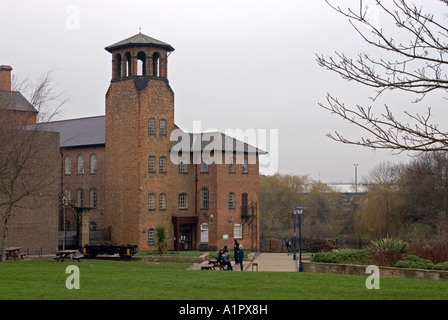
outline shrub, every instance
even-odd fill
[[[400,268],[406,268],[425,269],[432,269],[434,268],[434,264],[430,260],[421,258],[411,254],[407,256],[402,260],[396,262],[395,267]]]
[[[348,264],[371,264],[371,259],[369,259],[365,250],[343,249],[338,251],[326,252],[320,252],[315,254],[311,260],[313,262],[333,263]]]
[[[444,261],[446,262],[441,262],[434,265],[433,269],[435,270],[439,270],[448,271],[448,261]]]
[[[371,244],[366,249],[370,257],[375,260],[377,265],[389,266],[393,266],[403,257],[406,252],[407,248],[407,242],[391,237],[387,237],[376,241],[371,241]]]
[[[156,234],[158,249],[161,254],[165,254],[168,252],[167,245],[167,234],[166,229],[164,225],[159,225],[157,226],[156,227]]]
[[[428,239],[417,240],[410,242],[408,253],[413,254],[419,257],[433,261],[434,263],[438,263],[443,262],[448,260],[448,241],[447,237],[436,236]]]

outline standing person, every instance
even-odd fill
[[[287,249],[288,256],[291,252],[291,247],[290,242],[288,237],[287,239],[286,237],[285,242]]]
[[[239,262],[238,255],[239,247],[240,245],[236,239],[234,239],[234,252],[235,264],[238,264]]]
[[[241,245],[239,245],[238,256],[240,267],[242,272],[243,270],[243,265],[244,253],[243,246]]]

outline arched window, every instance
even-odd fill
[[[122,76],[122,58],[120,54],[118,54],[115,56],[114,69],[114,78],[121,78]]]
[[[165,135],[167,134],[166,127],[166,121],[165,119],[161,119],[159,122],[159,135]]]
[[[240,224],[235,224],[234,227],[234,239],[242,239],[242,225]]]
[[[96,154],[91,154],[90,157],[90,173],[92,174],[96,174],[97,172],[97,158]]]
[[[156,208],[155,199],[155,195],[156,194],[152,193],[148,195],[148,206],[149,210],[155,210]]]
[[[151,246],[155,246],[155,230],[152,228],[148,230],[148,245]]]
[[[167,169],[166,168],[166,158],[167,157],[163,156],[159,158],[159,172],[162,173],[166,173]]]
[[[209,193],[207,188],[202,188],[201,191],[201,209],[206,210],[209,208]]]
[[[146,54],[143,52],[139,52],[137,55],[137,75],[142,75],[142,76],[146,75]]]
[[[84,159],[83,155],[78,155],[77,162],[77,168],[78,170],[77,169],[78,174],[84,174]]]
[[[158,77],[160,76],[160,54],[157,52],[156,51],[153,55],[152,61],[153,63],[153,76]]]
[[[166,210],[166,194],[163,194],[163,193],[159,195],[159,210]]]
[[[154,118],[150,118],[148,121],[148,134],[151,135],[155,135],[156,133],[156,123]]]
[[[131,72],[131,55],[128,51],[125,55],[126,70],[124,71],[126,71],[125,76],[128,77],[132,75]]]
[[[64,171],[65,175],[71,175],[71,158],[70,156],[66,156],[65,158]]]
[[[84,199],[84,194],[83,189],[79,188],[78,190],[77,188],[77,196],[76,203],[77,207],[83,207]]]
[[[97,192],[96,188],[91,188],[90,191],[90,207],[92,208],[96,208],[97,206]]]
[[[155,160],[156,162],[155,156],[149,156],[148,161],[148,171],[149,173],[153,173],[156,172],[156,165]]]

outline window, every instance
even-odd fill
[[[188,209],[188,194],[186,193],[180,193],[179,196],[179,209]]]
[[[155,244],[155,230],[152,228],[148,230],[148,245],[150,246],[154,246]]]
[[[227,172],[231,173],[235,173],[235,161],[233,157],[229,159],[229,164],[228,169],[229,171]]]
[[[242,172],[243,174],[247,174],[248,172],[248,160],[249,159],[245,158],[243,160],[242,168]]]
[[[166,157],[163,156],[159,158],[159,172],[162,173],[166,173]]]
[[[64,169],[65,175],[71,175],[71,158],[70,156],[66,156],[65,159],[65,167]]]
[[[157,172],[156,171],[155,165],[155,161],[156,161],[154,156],[150,156],[148,159],[148,172],[151,173]]]
[[[148,195],[148,209],[150,210],[154,210],[156,209],[155,198],[155,194],[152,193]]]
[[[91,188],[90,191],[90,207],[92,208],[96,208],[97,206],[97,192],[96,188]]]
[[[166,135],[167,133],[166,128],[167,130],[166,125],[166,121],[165,119],[161,119],[159,122],[159,134],[162,135]]]
[[[78,190],[77,188],[77,202],[76,200],[77,207],[83,207],[84,194],[83,189],[79,188]]]
[[[122,69],[122,58],[120,54],[117,54],[115,58],[115,63],[114,78],[121,78],[122,74],[121,75]]]
[[[235,224],[234,227],[234,238],[237,239],[242,239],[242,225],[240,224]]]
[[[96,174],[97,172],[97,158],[96,154],[91,154],[90,157],[90,173],[92,174]]]
[[[202,173],[206,173],[209,172],[208,158],[206,157],[202,157],[201,162],[201,171]]]
[[[78,174],[84,174],[84,159],[83,155],[78,155],[77,161],[78,163],[77,162],[78,168]]]
[[[229,209],[235,209],[235,195],[232,191],[230,194],[229,192],[229,196],[228,203]]]
[[[202,188],[201,191],[201,209],[203,209],[207,210],[209,206],[209,193],[207,188]]]
[[[201,226],[201,231],[200,229],[201,235],[201,243],[208,243],[209,241],[209,237],[208,224],[206,223],[202,223]]]
[[[181,158],[179,164],[179,173],[188,173],[188,165],[184,162],[186,162],[184,158]]]
[[[160,76],[160,54],[157,52],[156,51],[153,55],[153,76],[158,77]]]
[[[154,118],[150,118],[148,121],[148,134],[151,135],[155,135],[156,133],[156,125],[155,120]]]
[[[125,55],[125,64],[126,62],[125,68],[126,66],[125,72],[125,76],[127,77],[131,76],[131,55],[128,51]]]
[[[242,202],[241,211],[242,209],[241,214],[244,215],[248,215],[248,195],[247,193],[243,193],[242,196]]]
[[[160,194],[159,197],[159,210],[166,210],[166,194]]]
[[[137,55],[137,75],[145,76],[146,74],[146,57],[145,53],[141,51]]]

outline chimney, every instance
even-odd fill
[[[12,67],[5,65],[0,65],[0,91],[11,91],[11,75]]]

